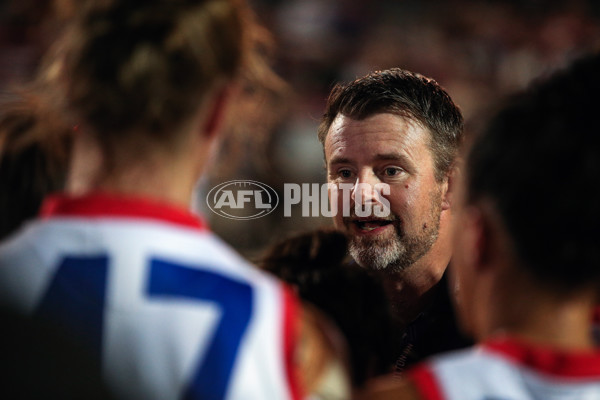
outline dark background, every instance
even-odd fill
[[[254,257],[268,244],[286,234],[328,224],[328,220],[320,218],[301,218],[298,208],[296,218],[283,218],[282,206],[268,217],[251,221],[232,221],[212,214],[204,205],[204,194],[218,183],[234,179],[253,179],[270,185],[281,194],[284,182],[325,182],[322,151],[316,136],[316,129],[329,91],[335,82],[351,80],[376,69],[402,67],[432,77],[442,84],[461,108],[467,120],[472,121],[485,113],[493,103],[506,94],[524,87],[534,78],[550,73],[584,52],[599,48],[600,42],[600,1],[479,1],[457,0],[446,1],[254,0],[253,4],[261,22],[271,30],[276,50],[272,58],[274,68],[288,83],[280,95],[260,113],[254,108],[247,110],[250,122],[237,134],[225,139],[218,163],[201,183],[196,205],[205,212],[213,229],[246,256]],[[10,88],[29,79],[35,70],[55,26],[43,22],[46,16],[56,11],[51,1],[16,0],[0,2],[0,101],[10,98]],[[69,2],[58,0],[56,4]],[[258,133],[267,130],[268,135]]]

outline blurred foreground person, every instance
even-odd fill
[[[55,400],[109,400],[113,399],[94,362],[86,351],[59,330],[40,322],[4,309],[0,306],[0,320],[3,332],[0,350],[2,357],[0,361],[0,392],[3,398],[26,400],[48,399]]]
[[[297,292],[302,299],[314,305],[328,316],[340,329],[347,343],[354,387],[360,387],[370,378],[390,373],[394,367],[398,332],[395,327],[391,308],[383,287],[381,277],[355,265],[348,265],[347,238],[342,233],[332,230],[318,230],[287,238],[269,248],[259,265],[290,284]]]
[[[597,106],[596,95],[600,89],[600,54],[580,61],[515,97],[493,118],[481,136],[475,138],[467,158],[462,197],[462,208],[458,215],[452,275],[459,286],[458,309],[463,327],[474,335],[481,343],[475,348],[434,358],[413,370],[410,381],[402,387],[380,386],[368,399],[444,399],[455,400],[600,399],[600,352],[594,345],[591,333],[591,315],[598,298],[600,271],[600,215],[593,191],[600,178],[600,122],[596,116]]]
[[[247,72],[252,59],[252,16],[242,0],[153,0],[145,1],[89,1],[56,45],[55,63],[61,67],[55,83],[80,129],[74,136],[71,175],[80,180],[78,195],[66,194],[46,198],[40,218],[0,245],[0,299],[3,304],[23,314],[52,324],[86,348],[119,398],[144,399],[296,399],[310,390],[320,369],[304,356],[303,349],[331,345],[319,319],[301,310],[294,294],[273,278],[251,267],[210,232],[203,220],[188,211],[194,185],[204,169],[214,140],[218,135],[241,74]],[[326,361],[334,352],[322,350]]]

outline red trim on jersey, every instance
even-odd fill
[[[440,386],[435,375],[427,363],[420,363],[407,371],[408,379],[414,383],[420,395],[423,400],[445,400]]]
[[[513,338],[501,338],[489,340],[481,345],[483,349],[500,355],[524,366],[532,368],[544,373],[556,376],[570,378],[592,378],[596,379],[600,378],[600,350],[582,351],[571,351],[559,350],[549,347],[533,344],[523,342]]]
[[[299,380],[299,372],[296,366],[296,354],[298,342],[299,303],[292,289],[286,285],[283,285],[282,295],[283,297],[283,307],[284,359],[284,365],[292,400],[299,400],[303,398],[302,389]]]
[[[209,228],[199,216],[193,214],[189,211],[171,204],[155,200],[103,193],[93,193],[76,197],[63,194],[53,195],[46,198],[43,203],[40,212],[41,218],[62,217],[88,217],[97,218],[101,217],[154,219],[202,230]]]

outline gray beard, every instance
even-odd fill
[[[374,270],[383,271],[391,274],[400,272],[408,268],[429,252],[439,235],[439,231],[441,211],[441,205],[433,200],[430,218],[420,234],[409,236],[403,231],[401,222],[396,218],[393,222],[395,233],[393,237],[384,239],[350,236],[349,241],[349,253],[360,266]]]

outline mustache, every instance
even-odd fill
[[[343,218],[343,222],[347,224],[352,223],[356,221],[379,221],[395,223],[397,222],[399,223],[402,221],[394,214],[390,213],[390,215],[386,217],[382,218],[383,217],[378,217],[374,215],[366,217],[361,217],[357,216],[353,210],[351,215]]]

